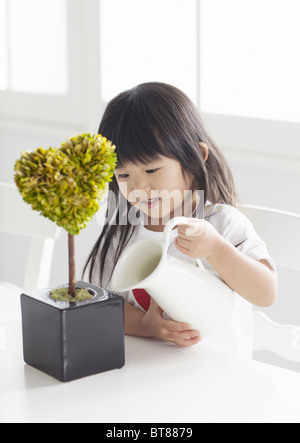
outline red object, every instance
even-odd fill
[[[151,298],[149,294],[143,289],[133,289],[133,293],[134,297],[139,305],[147,312],[150,306]]]

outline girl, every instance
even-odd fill
[[[173,237],[168,253],[190,262],[195,258],[201,258],[205,267],[216,272],[236,293],[236,305],[228,324],[219,332],[202,341],[211,347],[220,348],[237,354],[250,356],[252,347],[252,322],[251,305],[270,306],[276,298],[277,284],[276,273],[265,244],[257,235],[248,219],[236,209],[236,194],[230,169],[223,155],[206,131],[196,108],[187,96],[175,87],[161,83],[145,83],[119,95],[109,103],[100,124],[99,132],[115,144],[118,162],[108,196],[106,222],[101,234],[90,255],[84,271],[89,267],[89,277],[92,282],[110,289],[110,279],[116,264],[123,250],[131,244],[146,237],[161,238],[165,223],[176,215],[190,215],[189,223],[172,231]],[[165,316],[159,306],[142,289],[121,294],[125,299],[125,334],[156,338],[176,343],[180,346],[191,346],[201,341],[201,331],[192,330],[189,324],[173,321]],[[197,196],[200,189],[205,201],[204,213],[200,214]],[[186,213],[186,194],[191,195],[190,214]],[[118,197],[120,203],[114,212],[111,208],[115,205],[114,196]],[[133,210],[139,224],[131,222]]]

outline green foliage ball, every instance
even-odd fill
[[[15,182],[25,202],[31,205],[32,209],[36,210],[72,235],[76,235],[85,227],[92,217],[99,209],[99,203],[106,193],[115,169],[116,161],[115,146],[102,135],[82,134],[70,138],[62,144],[60,148],[39,148],[32,152],[23,151],[20,158],[15,162]]]

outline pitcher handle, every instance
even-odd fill
[[[166,252],[169,246],[171,233],[172,229],[176,226],[182,224],[187,224],[189,220],[185,217],[181,216],[182,217],[176,217],[170,220],[166,225],[164,229],[164,235],[163,239],[164,247],[164,252]],[[201,260],[202,259],[194,259],[196,265],[201,269],[205,269]]]

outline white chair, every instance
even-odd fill
[[[0,226],[0,233],[12,234],[31,238],[30,248],[25,270],[25,276],[22,288],[25,292],[48,286],[53,255],[54,243],[59,236],[60,228],[54,223],[40,215],[37,211],[33,211],[30,205],[26,204],[15,186],[7,183],[0,182],[0,205],[1,209]],[[0,286],[9,288],[11,284],[7,282],[0,282]]]
[[[283,267],[295,270],[300,271],[300,215],[275,209],[249,205],[244,205],[241,209],[253,224],[257,232],[267,244],[270,254],[278,267]],[[270,351],[287,361],[300,363],[300,310],[299,313],[299,325],[287,325],[279,324],[271,320],[265,313],[258,310],[253,310],[254,328],[254,344],[253,351]],[[299,288],[300,286],[300,277],[299,279]]]

